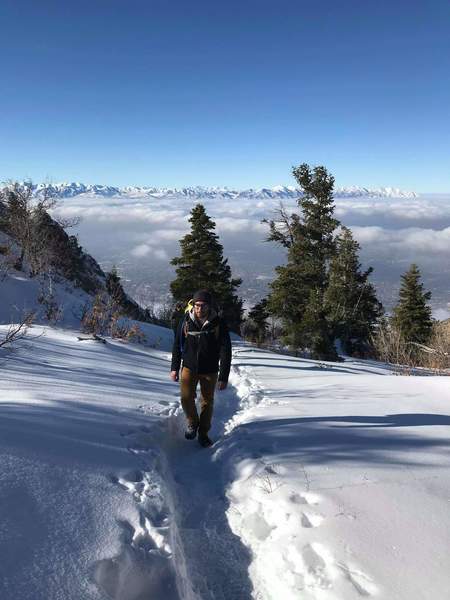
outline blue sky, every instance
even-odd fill
[[[449,2],[337,0],[311,2],[278,0],[202,1],[116,0],[42,1],[3,0],[0,6],[0,178],[87,182],[117,185],[225,185],[243,187],[294,183],[290,173],[291,166],[303,162],[325,165],[335,176],[337,185],[396,186],[417,191],[444,192],[450,191],[450,6]]]

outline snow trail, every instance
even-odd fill
[[[224,447],[230,442],[226,439],[226,424],[239,408],[239,399],[231,385],[225,391],[216,392],[213,425],[211,436],[216,442],[210,450],[201,447],[196,440],[186,441],[183,434],[185,421],[181,408],[169,417],[167,425],[168,433],[164,447],[167,461],[167,479],[176,508],[176,524],[181,542],[181,553],[186,564],[187,576],[192,585],[192,594],[183,596],[183,600],[248,600],[252,594],[252,586],[248,576],[250,560],[249,552],[238,537],[231,531],[226,514],[228,506],[226,490],[230,482],[231,470],[226,461],[222,459]]]
[[[121,435],[128,450],[136,459],[136,469],[126,474],[111,478],[113,484],[132,496],[138,507],[134,518],[120,522],[123,532],[120,552],[112,557],[100,560],[95,566],[94,579],[98,586],[113,600],[145,600],[162,597],[172,600],[247,600],[252,597],[252,586],[248,574],[250,559],[248,550],[231,530],[227,516],[229,505],[226,491],[231,483],[232,469],[229,461],[237,456],[230,437],[236,423],[235,418],[246,408],[241,405],[241,397],[233,388],[232,382],[244,387],[249,383],[234,366],[230,384],[226,391],[216,392],[212,436],[216,442],[211,449],[201,448],[197,440],[187,441],[184,437],[185,420],[178,398],[178,387],[174,393],[176,400],[160,399],[157,405],[153,403],[139,405],[139,412],[153,416],[157,414],[166,418],[150,427],[143,426],[124,430]]]
[[[276,597],[297,600],[300,594],[307,600],[367,597],[377,594],[378,588],[372,580],[355,562],[336,558],[327,539],[327,514],[336,510],[330,499],[312,491],[308,471],[304,465],[299,466],[304,485],[290,489],[289,470],[280,462],[274,462],[269,457],[278,452],[277,444],[251,432],[255,409],[259,414],[281,402],[263,389],[252,366],[241,361],[256,351],[244,344],[235,343],[233,349],[233,363],[228,390],[216,394],[212,436],[217,441],[211,449],[202,449],[196,441],[185,441],[183,434],[185,421],[181,408],[174,403],[167,411],[166,435],[161,438],[164,473],[165,495],[172,499],[171,528],[177,532],[177,555],[173,557],[184,566],[176,573],[179,590],[181,580],[186,587],[180,597],[184,600],[265,600]],[[145,481],[118,482],[140,497]]]
[[[117,556],[98,561],[94,570],[94,581],[113,600],[149,600],[154,597],[163,597],[169,600],[179,600],[180,596],[172,556],[171,531],[173,510],[170,504],[165,483],[161,476],[161,456],[152,448],[156,432],[150,428],[143,427],[125,434],[129,440],[127,450],[137,458],[140,468],[132,471],[121,477],[112,477],[111,481],[130,494],[138,506],[133,518],[120,521],[122,532],[122,549]]]

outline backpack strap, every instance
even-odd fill
[[[188,334],[188,320],[190,311],[193,309],[193,298],[188,303],[184,310],[183,318],[180,323],[180,350],[183,354],[185,340]]]
[[[188,320],[189,313],[186,313],[181,322],[180,323],[180,348],[181,354],[183,353],[185,340],[187,336],[188,332],[188,323],[187,318]]]

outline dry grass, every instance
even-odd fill
[[[396,373],[404,375],[413,375],[419,373],[418,369],[426,369],[440,375],[450,375],[450,327],[443,326],[441,322],[437,322],[433,328],[433,332],[427,344],[419,344],[411,342],[405,342],[400,333],[396,328],[388,324],[383,324],[373,337],[372,342],[377,358],[393,366]]]

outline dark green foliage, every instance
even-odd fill
[[[398,329],[403,340],[407,342],[426,343],[429,339],[432,331],[433,321],[431,315],[431,308],[427,305],[427,301],[431,299],[431,292],[424,292],[423,285],[420,281],[421,275],[417,264],[412,264],[410,268],[402,277],[402,282],[399,293],[399,302],[395,308],[392,321],[394,326]]]
[[[335,249],[333,238],[333,233],[340,222],[333,217],[334,209],[333,193],[334,179],[323,166],[315,167],[312,171],[307,164],[303,164],[293,169],[293,174],[303,191],[303,197],[298,201],[303,215],[301,229],[300,246],[297,247],[310,264],[307,272],[318,288],[324,289],[326,282],[326,271],[327,261],[334,255]]]
[[[334,340],[326,317],[326,313],[323,306],[323,294],[321,290],[315,289],[311,289],[309,300],[305,307],[305,309],[301,323],[294,329],[295,334],[299,336],[299,340],[307,340],[308,349],[310,349],[312,358],[327,360],[337,360],[338,358],[334,344]]]
[[[372,268],[362,272],[358,257],[360,246],[353,238],[351,231],[347,227],[342,227],[342,233],[335,238],[336,253],[331,262],[329,272],[329,282],[324,297],[324,306],[333,336],[341,340],[343,350],[348,354],[366,354],[369,347],[369,341],[374,331],[374,327],[382,315],[383,311],[381,303],[377,299],[375,289],[368,281]]]
[[[204,205],[198,204],[192,210],[190,219],[191,231],[180,242],[181,256],[172,259],[171,264],[176,266],[176,277],[170,285],[172,294],[175,302],[181,302],[185,305],[193,296],[194,292],[200,289],[208,289],[214,296],[231,330],[238,332],[242,319],[242,302],[235,293],[242,280],[237,278],[232,278],[231,270],[227,259],[223,259],[223,248],[214,230],[215,224],[206,213]]]
[[[323,306],[323,300],[328,281],[327,273],[328,265],[335,252],[333,233],[339,223],[333,216],[334,207],[333,194],[334,179],[323,166],[312,169],[305,163],[297,167],[293,168],[293,174],[303,191],[303,196],[297,201],[301,210],[301,215],[294,214],[289,216],[281,208],[279,222],[269,221],[270,233],[267,241],[275,241],[288,249],[287,264],[276,268],[276,279],[272,282],[268,305],[270,312],[282,320],[285,341],[296,348],[307,348],[318,358],[336,358],[332,337],[328,329]]]
[[[117,269],[114,264],[110,272],[106,274],[106,279],[105,283],[106,285],[106,289],[111,298],[115,300],[118,304],[125,297],[125,293],[121,284]]]
[[[247,337],[252,341],[261,344],[266,340],[268,329],[267,319],[269,318],[269,313],[267,309],[267,299],[264,298],[251,309],[248,314],[246,324],[246,329]]]

